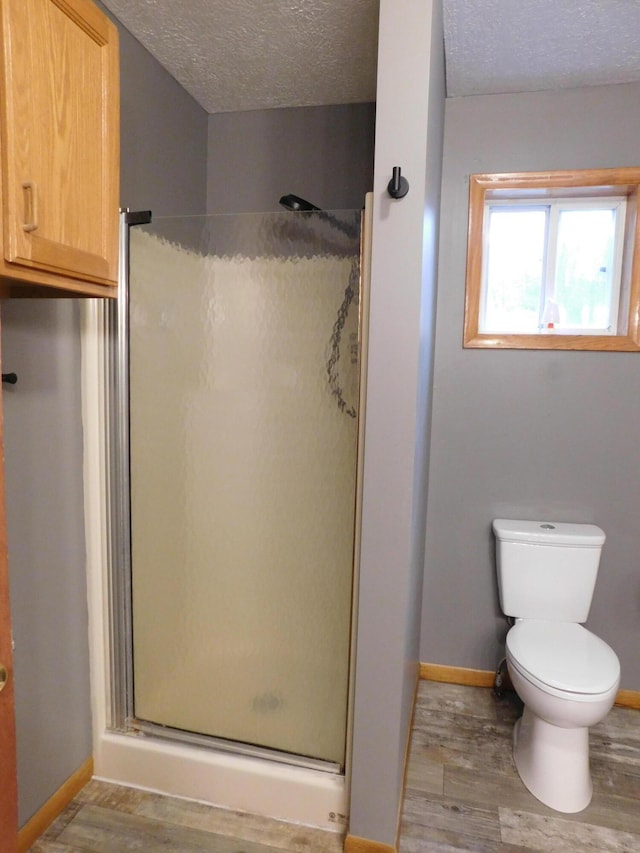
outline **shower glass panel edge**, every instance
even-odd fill
[[[119,580],[113,593],[111,609],[115,627],[113,640],[117,659],[115,679],[118,694],[112,704],[112,727],[117,730],[140,731],[150,734],[173,737],[188,743],[206,745],[225,750],[274,759],[291,763],[340,773],[344,762],[324,761],[258,745],[239,743],[209,735],[205,737],[175,729],[163,723],[159,725],[136,718],[134,711],[134,692],[131,643],[126,638],[131,636],[131,623],[132,619],[129,562],[130,545],[129,508],[117,503],[111,507],[112,518],[117,522],[110,527],[119,529],[122,535],[112,545],[114,561],[126,569],[117,573]],[[129,396],[128,381],[127,353],[123,351],[123,342],[127,340],[128,311],[129,305],[128,297],[125,291],[119,305],[119,331],[117,335],[118,365],[112,372],[110,383],[117,388],[119,416],[111,426],[112,438],[120,446],[119,463],[112,475],[116,481],[129,480],[129,466],[122,461],[127,455],[129,437],[127,429],[123,427],[123,414],[126,410]],[[275,217],[279,224],[278,240],[284,244],[292,227],[304,230],[306,226],[305,218],[290,214],[280,214]],[[336,389],[334,375],[334,387],[331,391],[334,401],[345,417],[346,402],[340,396],[342,392],[339,381]],[[357,359],[357,343],[350,348],[346,339],[343,344],[345,358]],[[329,231],[330,252],[340,251],[339,243]],[[230,217],[221,217],[228,232],[224,239],[233,241],[236,237],[228,229]],[[124,252],[125,257],[122,281],[128,281],[128,253]],[[128,244],[130,223],[124,222],[123,246]],[[277,710],[270,706],[276,703],[277,695],[267,708],[264,704],[258,711],[267,713]],[[316,245],[319,240],[327,240],[327,233],[316,236]],[[124,489],[116,488],[111,492],[123,496]],[[123,641],[122,632],[123,621],[128,626]],[[336,326],[334,324],[332,339],[335,343]],[[341,329],[338,324],[338,343]],[[351,602],[347,608],[351,613]],[[169,678],[167,688],[171,687]],[[331,347],[327,351],[331,356]],[[353,461],[355,473],[355,455]],[[317,246],[311,250],[317,251]]]
[[[131,731],[133,683],[132,654],[131,574],[130,553],[131,545],[128,406],[129,402],[128,310],[129,288],[129,239],[131,226],[151,222],[151,211],[132,212],[125,210],[120,215],[119,293],[117,301],[108,303],[105,314],[105,336],[108,347],[108,356],[106,360],[108,412],[107,427],[108,466],[107,539],[107,558],[109,566],[108,603],[111,682],[110,686],[108,728],[115,731]]]

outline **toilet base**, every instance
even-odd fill
[[[560,812],[571,813],[582,811],[591,801],[593,788],[589,767],[589,728],[562,728],[552,725],[533,714],[525,704],[523,716],[515,724],[513,736],[513,756],[518,774],[529,791],[544,804]]]

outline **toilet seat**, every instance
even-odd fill
[[[508,659],[521,675],[544,691],[570,699],[588,701],[617,688],[620,674],[620,665],[615,652],[601,639],[579,624],[538,620],[523,620],[516,623],[507,634],[506,645]]]

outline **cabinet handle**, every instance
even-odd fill
[[[24,199],[25,221],[22,227],[25,232],[32,232],[38,228],[37,188],[34,182],[26,181],[21,184],[24,192]]]

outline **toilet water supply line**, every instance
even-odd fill
[[[506,670],[506,656],[499,661],[495,674],[493,690],[494,696],[499,699],[502,698],[504,691],[504,685]]]
[[[496,669],[495,674],[493,690],[494,696],[498,699],[502,698],[504,692],[505,680],[508,676],[506,664],[506,656],[500,660]],[[507,632],[515,623],[515,619],[509,615],[505,617],[508,627]]]

